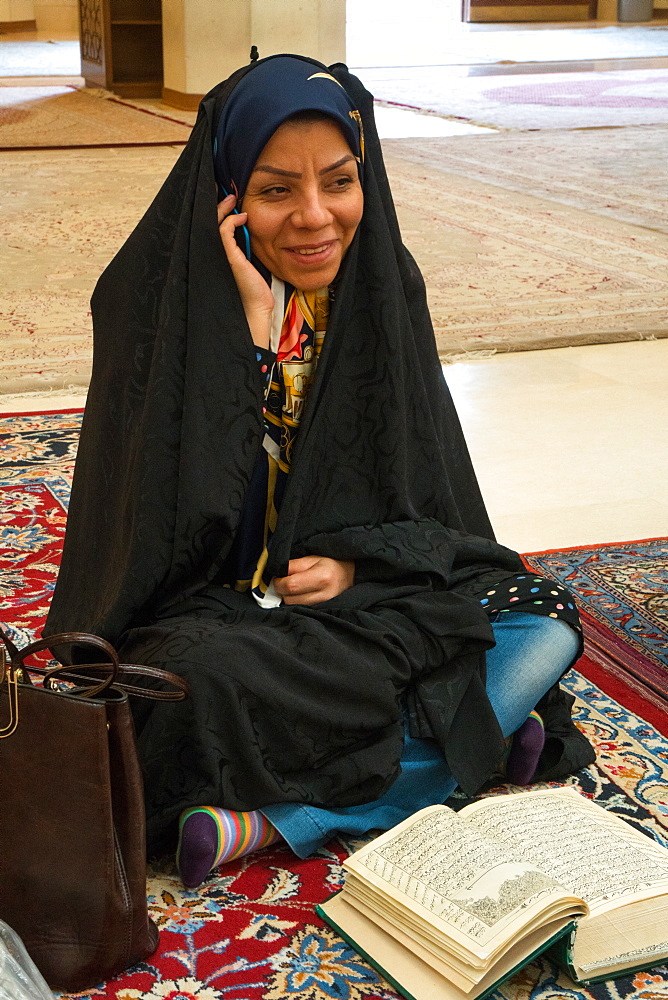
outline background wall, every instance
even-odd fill
[[[0,23],[20,22],[31,21],[35,19],[34,5],[32,0],[0,0]]]
[[[76,38],[78,33],[78,0],[32,0],[34,7],[34,16],[36,20],[38,30],[50,32],[55,35],[64,34]],[[12,4],[18,0],[11,0]]]

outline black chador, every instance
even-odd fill
[[[225,585],[225,568],[262,441],[263,387],[244,311],[218,232],[212,147],[216,125],[238,81],[262,62],[240,70],[204,98],[189,142],[146,214],[103,274],[93,294],[94,366],[75,474],[62,566],[47,624],[47,635],[66,629],[95,632],[118,644],[124,661],[157,665],[187,676],[193,692],[187,702],[140,705],[135,715],[145,780],[149,845],[155,849],[173,835],[181,809],[199,804],[249,810],[282,801],[341,807],[378,799],[397,776],[402,745],[402,712],[407,711],[412,735],[436,739],[462,788],[472,794],[491,776],[505,746],[485,691],[485,650],[494,644],[489,620],[476,595],[484,587],[521,570],[520,557],[494,540],[454,407],[439,364],[421,274],[401,240],[373,120],[372,98],[342,64],[328,69],[309,59],[315,72],[332,72],[361,113],[365,140],[363,218],[332,289],[326,337],[299,431],[267,566],[269,576],[285,576],[289,559],[311,554],[356,561],[356,585],[324,604],[263,609],[252,598]],[[559,696],[551,692],[562,733],[547,776],[555,777],[592,760],[589,746],[578,741]]]

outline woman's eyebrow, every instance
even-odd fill
[[[267,165],[256,165],[253,172],[259,171],[298,179],[302,177],[302,174],[297,172],[293,172]]]
[[[348,153],[340,159],[330,166],[324,168],[319,171],[319,175],[322,175],[326,173],[334,170],[341,166],[347,162],[355,159],[351,153]]]
[[[268,165],[259,164],[254,167],[254,172],[258,171],[299,179],[303,176],[301,173],[289,171]],[[347,162],[355,159],[352,154],[347,154],[333,164],[324,168],[319,171],[319,175],[335,170]]]

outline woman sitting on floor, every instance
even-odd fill
[[[517,783],[561,776],[593,760],[591,748],[570,723],[570,702],[556,684],[582,650],[577,611],[566,589],[526,572],[518,555],[495,542],[438,358],[422,278],[401,241],[373,119],[372,98],[342,64],[329,69],[308,58],[276,55],[243,68],[205,97],[190,141],[145,216],[100,279],[94,294],[95,363],[75,475],[63,561],[46,634],[68,629],[98,632],[118,644],[123,660],[169,668],[188,678],[192,696],[184,703],[140,704],[135,713],[145,784],[149,851],[180,841],[178,859],[185,885],[196,886],[220,863],[281,836],[303,858],[336,833],[389,827],[421,807],[447,799],[457,785],[472,795],[498,770],[514,732],[506,776]]]

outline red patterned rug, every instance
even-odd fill
[[[342,885],[341,861],[356,844],[343,838],[334,841],[302,862],[280,844],[218,869],[199,890],[185,890],[176,874],[173,857],[159,858],[150,868],[147,889],[150,909],[162,933],[157,953],[125,974],[77,996],[107,1000],[396,1000],[397,994],[315,914],[314,907]],[[21,646],[40,631],[57,574],[81,412],[0,416],[0,620]],[[564,683],[576,698],[576,722],[597,747],[597,763],[569,780],[592,798],[668,848],[668,740],[654,727],[592,683],[584,671],[572,671]],[[587,988],[577,987],[547,958],[540,958],[495,992],[494,1000],[662,1000],[668,996],[668,965]],[[504,785],[494,791],[503,795],[517,790]],[[457,808],[466,800],[455,798],[450,803]]]
[[[668,537],[553,550],[526,555],[525,560],[531,568],[568,586],[577,595],[581,610],[586,640],[587,660],[579,665],[580,671],[605,691],[653,723],[664,735],[668,735]]]

